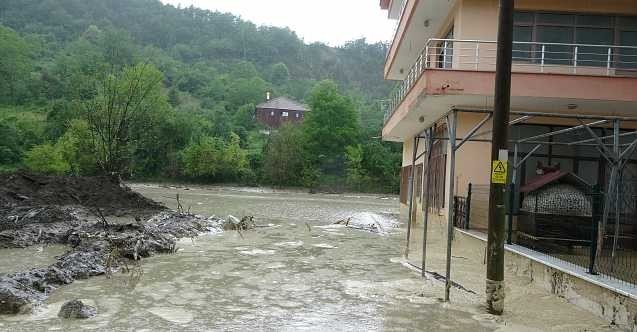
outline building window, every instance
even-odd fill
[[[570,44],[591,45],[593,46],[577,46],[577,58],[578,66],[606,66],[608,62],[608,46],[637,46],[637,17],[562,13],[533,12],[515,12],[514,25],[514,42],[532,42],[538,44],[514,44],[513,60],[539,63],[543,60],[545,64],[568,65],[573,65],[575,57],[575,45],[553,45],[557,44]],[[637,68],[637,50],[617,49],[611,51],[611,67],[622,68]]]
[[[288,112],[282,112],[282,116],[284,117],[288,117]]]
[[[451,41],[454,37],[454,26],[452,25],[446,35],[442,38],[447,40],[440,43],[439,47],[439,54],[437,62],[437,68],[452,68],[453,62],[453,42]]]
[[[274,116],[274,111],[271,111],[270,114],[270,116]]]
[[[295,114],[296,118],[299,118],[299,113],[297,113]]]

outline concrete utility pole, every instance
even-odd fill
[[[505,207],[505,195],[508,164],[508,128],[510,108],[513,31],[514,0],[500,0],[495,86],[493,132],[492,145],[492,164],[490,193],[487,252],[486,300],[487,309],[490,313],[500,315],[504,309],[504,257],[505,223],[506,212]]]

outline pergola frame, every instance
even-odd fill
[[[637,117],[567,114],[540,112],[511,111],[510,115],[519,116],[509,122],[509,127],[536,118],[555,118],[576,120],[580,124],[551,132],[508,141],[514,146],[510,192],[516,188],[518,169],[538,150],[543,146],[557,145],[595,147],[611,166],[611,174],[606,185],[607,193],[597,239],[591,239],[592,245],[598,245],[597,256],[601,254],[605,231],[609,216],[612,194],[615,194],[615,224],[612,256],[614,260],[619,230],[620,214],[620,184],[622,171],[630,157],[637,147],[637,130],[624,133],[620,133],[621,122],[637,122]],[[454,225],[453,226],[455,170],[456,152],[467,142],[491,143],[491,139],[477,138],[490,133],[490,130],[478,132],[493,117],[493,111],[486,109],[461,109],[455,108],[439,119],[444,118],[447,124],[447,137],[435,137],[433,128],[437,121],[430,125],[414,138],[411,173],[409,179],[408,197],[409,201],[409,210],[405,258],[408,256],[413,212],[413,201],[414,171],[416,160],[427,154],[426,171],[423,167],[427,185],[422,194],[425,200],[424,205],[422,264],[421,269],[423,277],[425,276],[428,214],[429,207],[432,149],[434,145],[443,141],[450,141],[449,175],[448,212],[445,284],[445,301],[448,301],[451,284],[451,254]],[[458,113],[484,114],[483,118],[462,138],[456,138]],[[556,142],[551,140],[552,137],[579,130],[585,130],[592,138],[570,142]],[[613,135],[600,137],[590,128],[594,126],[607,125],[612,125]],[[513,212],[513,204],[509,205],[507,243],[511,244]],[[519,145],[535,145],[532,149],[519,161]],[[425,144],[425,151],[418,155],[417,151],[421,138]],[[620,144],[621,137],[633,137],[633,142],[626,144]],[[594,263],[595,257],[591,257],[590,273],[594,273]],[[511,202],[515,195],[510,195]]]

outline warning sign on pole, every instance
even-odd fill
[[[508,169],[508,165],[506,161],[498,160],[496,160],[492,162],[491,182],[495,184],[506,184],[507,182]]]

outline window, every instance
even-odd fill
[[[270,114],[272,116],[274,116],[274,111],[271,111]]]
[[[451,68],[453,63],[453,41],[443,41],[439,46],[439,53],[440,53],[438,61],[438,68]],[[452,26],[449,31],[445,36],[444,39],[453,39],[453,33],[454,27]]]
[[[565,65],[573,65],[575,57],[575,45],[552,45],[555,44],[582,44],[591,46],[577,46],[577,56],[578,66],[606,66],[608,62],[608,46],[620,45],[627,46],[637,45],[637,17],[585,14],[534,12],[516,12],[514,19],[514,42],[531,42],[535,44],[514,44],[513,60],[539,63]],[[611,66],[621,68],[637,68],[637,51],[625,49],[617,49],[612,51]]]
[[[299,118],[299,113],[297,113],[295,114],[296,118]]]
[[[282,116],[284,117],[288,117],[288,112],[282,112]]]

